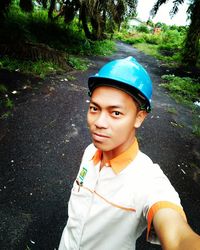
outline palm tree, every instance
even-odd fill
[[[194,66],[197,64],[199,53],[199,49],[200,29],[200,0],[190,0],[189,7],[187,12],[189,17],[191,21],[188,30],[183,50],[182,57],[182,61],[184,64],[188,64],[190,66]],[[151,13],[154,17],[158,10],[161,5],[169,1],[167,0],[157,0],[157,1],[153,7]],[[172,16],[176,14],[178,10],[179,6],[179,5],[184,3],[184,0],[174,0],[173,2],[174,4],[173,9],[169,12]]]
[[[120,0],[116,1],[110,0],[81,0],[80,3],[81,3],[80,20],[82,21],[83,27],[87,37],[94,40],[100,40],[104,38],[105,38],[105,34],[106,24],[108,24],[112,26],[117,25],[119,30],[121,24],[125,17],[131,14],[136,12],[136,10],[137,0]],[[87,23],[90,23],[92,27],[92,31],[89,30]]]

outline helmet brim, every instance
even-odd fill
[[[123,82],[104,77],[95,76],[91,76],[88,80],[89,93],[90,97],[95,89],[96,88],[102,86],[109,86],[123,91],[130,95],[139,105],[140,109],[145,110],[147,111],[145,112],[150,112],[151,110],[151,105],[147,97],[144,96],[138,89]]]

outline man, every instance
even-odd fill
[[[90,77],[88,81],[91,98],[87,118],[93,143],[86,148],[76,180],[73,186],[68,209],[69,218],[61,239],[59,250],[73,250],[77,249],[90,250],[122,250],[135,249],[135,241],[147,227],[147,240],[153,243],[161,243],[163,249],[179,249],[183,250],[200,249],[200,237],[191,230],[187,223],[178,195],[158,165],[153,163],[149,157],[142,153],[139,149],[136,137],[136,129],[140,127],[151,107],[152,84],[148,74],[140,64],[132,57],[108,62],[96,75]]]

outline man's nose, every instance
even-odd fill
[[[105,112],[101,112],[98,116],[96,120],[95,121],[95,126],[99,128],[107,128],[108,126],[108,117],[106,113]]]

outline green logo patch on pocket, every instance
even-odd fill
[[[83,167],[83,168],[80,173],[79,178],[82,182],[85,177],[87,173],[87,169]]]

